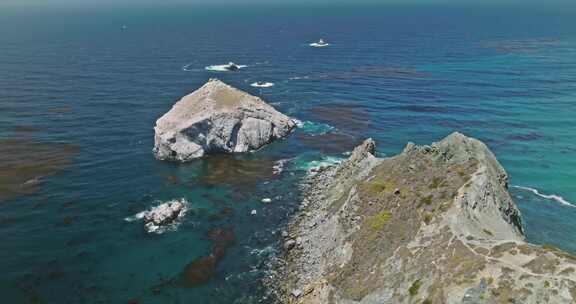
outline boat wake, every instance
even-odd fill
[[[182,67],[182,71],[188,72],[197,70],[193,68],[192,68],[194,64],[195,63],[190,63],[188,64],[187,64]]]
[[[293,76],[295,77],[291,77],[287,80],[299,80],[308,79],[311,77],[309,76]]]
[[[568,201],[562,197],[558,195],[550,194],[552,195],[547,195],[540,192],[536,189],[528,187],[520,186],[512,186],[510,187],[530,192],[539,197],[546,199],[555,201],[565,206],[576,208],[576,205]]]

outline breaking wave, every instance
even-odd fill
[[[510,187],[530,192],[537,196],[541,197],[542,198],[555,201],[563,205],[571,207],[576,208],[576,205],[568,201],[562,197],[561,196],[552,194],[550,195],[543,194],[536,189],[528,187],[520,186],[512,186]]]

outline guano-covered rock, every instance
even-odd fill
[[[157,159],[168,160],[186,161],[203,156],[208,153],[219,152],[233,153],[254,151],[275,140],[284,137],[289,134],[296,125],[292,119],[276,110],[261,99],[234,88],[216,79],[211,79],[199,89],[184,97],[173,106],[171,110],[157,120],[155,128],[155,145],[153,151]]]

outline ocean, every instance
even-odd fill
[[[336,163],[367,136],[376,139],[378,154],[383,157],[400,152],[408,141],[426,145],[456,130],[486,142],[510,175],[511,193],[522,212],[528,241],[549,244],[576,254],[576,9],[559,7],[388,5],[364,6],[233,6],[45,7],[0,7],[0,288],[3,303],[265,303],[270,301],[260,281],[279,247],[279,234],[298,204],[298,181],[310,168]],[[179,98],[203,85],[211,77],[263,98],[279,110],[302,122],[300,127],[285,140],[278,141],[257,152],[234,156],[216,155],[184,164],[156,161],[152,155],[154,124]],[[134,215],[173,199],[186,202],[188,210],[181,222],[162,233],[148,233]],[[220,71],[212,66],[231,62],[247,66],[235,72]],[[210,276],[198,278],[187,272],[193,267],[203,267]],[[331,46],[317,49],[308,44],[323,37]],[[216,246],[225,252],[216,260],[208,258]],[[274,83],[271,87],[257,88],[250,85],[257,81]]]

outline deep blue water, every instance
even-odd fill
[[[511,176],[511,184],[534,188],[546,195],[558,195],[568,203],[576,203],[576,11],[568,8],[541,9],[392,6],[366,7],[234,7],[229,9],[184,7],[70,9],[50,8],[0,8],[0,138],[39,143],[66,143],[78,147],[78,152],[64,155],[71,163],[50,176],[43,177],[33,193],[0,201],[0,292],[4,303],[256,303],[262,295],[260,280],[267,257],[274,252],[278,231],[292,211],[298,196],[296,183],[308,167],[340,158],[364,137],[375,137],[381,155],[399,153],[408,140],[422,144],[440,139],[455,130],[485,140]],[[198,88],[212,76],[264,98],[276,108],[306,123],[286,140],[277,142],[256,153],[233,157],[218,156],[185,164],[163,163],[152,158],[153,124],[178,98]],[[576,208],[514,187],[511,191],[523,213],[528,239],[576,252]],[[234,231],[235,242],[216,267],[216,275],[208,284],[190,288],[174,283],[187,264],[210,253],[213,243],[206,234],[215,227]],[[129,222],[124,219],[165,201],[183,198],[189,202],[191,209],[177,230],[158,235],[145,233],[141,222]],[[233,74],[206,71],[205,67],[230,61],[249,66]],[[326,49],[309,48],[307,44],[322,37],[333,44]],[[276,86],[261,90],[248,86],[255,81],[270,81]],[[271,168],[283,159],[288,159],[281,174],[274,175]],[[273,198],[271,205],[259,202],[263,197]],[[23,164],[30,154],[22,153]]]

